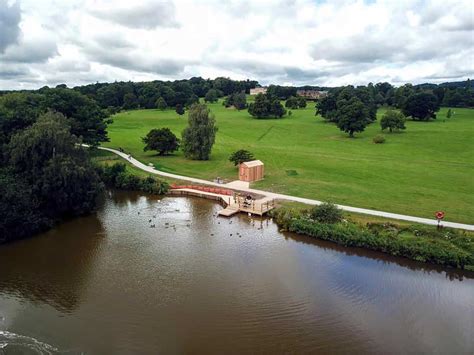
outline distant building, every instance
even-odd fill
[[[327,91],[309,90],[297,90],[297,95],[301,96],[307,99],[311,99],[315,100],[327,96],[328,92]]]
[[[267,90],[267,87],[258,87],[250,89],[250,95],[256,95],[260,93],[265,94],[266,94]]]

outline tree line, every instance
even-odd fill
[[[471,87],[470,80],[466,80],[464,87],[454,87],[432,86],[427,84],[415,86],[408,84],[395,88],[388,83],[370,84],[366,86],[348,86],[331,89],[328,95],[318,101],[316,108],[316,115],[321,115],[325,120],[335,123],[338,128],[353,137],[355,132],[362,132],[367,125],[375,121],[378,106],[385,105],[398,111],[388,110],[381,119],[381,130],[389,129],[389,131],[405,129],[405,118],[421,121],[427,121],[437,118],[436,114],[442,105],[454,103],[450,99],[454,94],[464,99],[455,102],[462,106],[470,106],[474,104],[474,91]],[[452,111],[448,110],[447,118],[452,117]],[[384,143],[379,138],[376,143]]]
[[[34,92],[13,92],[0,96],[0,243],[26,237],[49,228],[59,221],[90,212],[94,208],[97,197],[104,188],[87,152],[80,144],[85,143],[95,146],[107,139],[107,124],[111,122],[106,111],[99,106],[96,101],[76,91],[62,87],[51,89],[45,89]]]

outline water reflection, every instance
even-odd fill
[[[54,229],[40,236],[10,244],[0,246],[0,294],[7,295],[11,294],[21,298],[27,299],[36,304],[45,303],[64,313],[69,313],[75,309],[80,302],[80,298],[95,263],[96,259],[100,257],[101,244],[104,240],[105,231],[99,218],[95,216],[77,218],[72,221],[65,222]]]
[[[465,278],[470,279],[474,279],[474,272],[470,271],[443,267],[444,266],[419,262],[374,251],[358,248],[341,246],[334,243],[287,232],[282,232],[286,240],[293,240],[297,242],[309,245],[313,245],[328,251],[337,251],[349,256],[355,256],[367,258],[375,260],[379,263],[388,265],[392,263],[414,271],[420,271],[427,274],[436,273],[444,275],[448,279],[452,281],[463,281]]]

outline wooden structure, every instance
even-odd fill
[[[221,216],[229,217],[237,213],[242,212],[262,216],[275,207],[275,203],[273,199],[265,198],[259,200],[255,200],[249,197],[251,196],[245,197],[237,195],[225,208],[217,213]]]
[[[252,160],[254,161],[245,162],[241,163],[239,167],[239,180],[243,181],[250,182],[261,180],[264,178],[264,163],[259,160]]]
[[[213,200],[217,201],[225,206],[224,210],[219,211],[217,215],[228,217],[240,212],[249,213],[255,215],[262,216],[275,207],[275,202],[273,199],[266,197],[258,199],[250,195],[243,196],[239,193],[232,192],[232,195],[227,194],[229,190],[212,188],[201,186],[181,186],[173,185],[171,190],[167,193],[170,195],[179,196],[194,196]]]

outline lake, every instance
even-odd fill
[[[279,231],[271,220],[240,215],[227,219],[215,215],[223,207],[211,201],[194,198],[168,197],[162,198],[127,192],[110,192],[95,214],[66,222],[39,236],[0,247],[0,353],[122,354],[245,353],[446,353],[474,353],[474,273],[446,269],[359,249],[342,248],[334,244]]]

